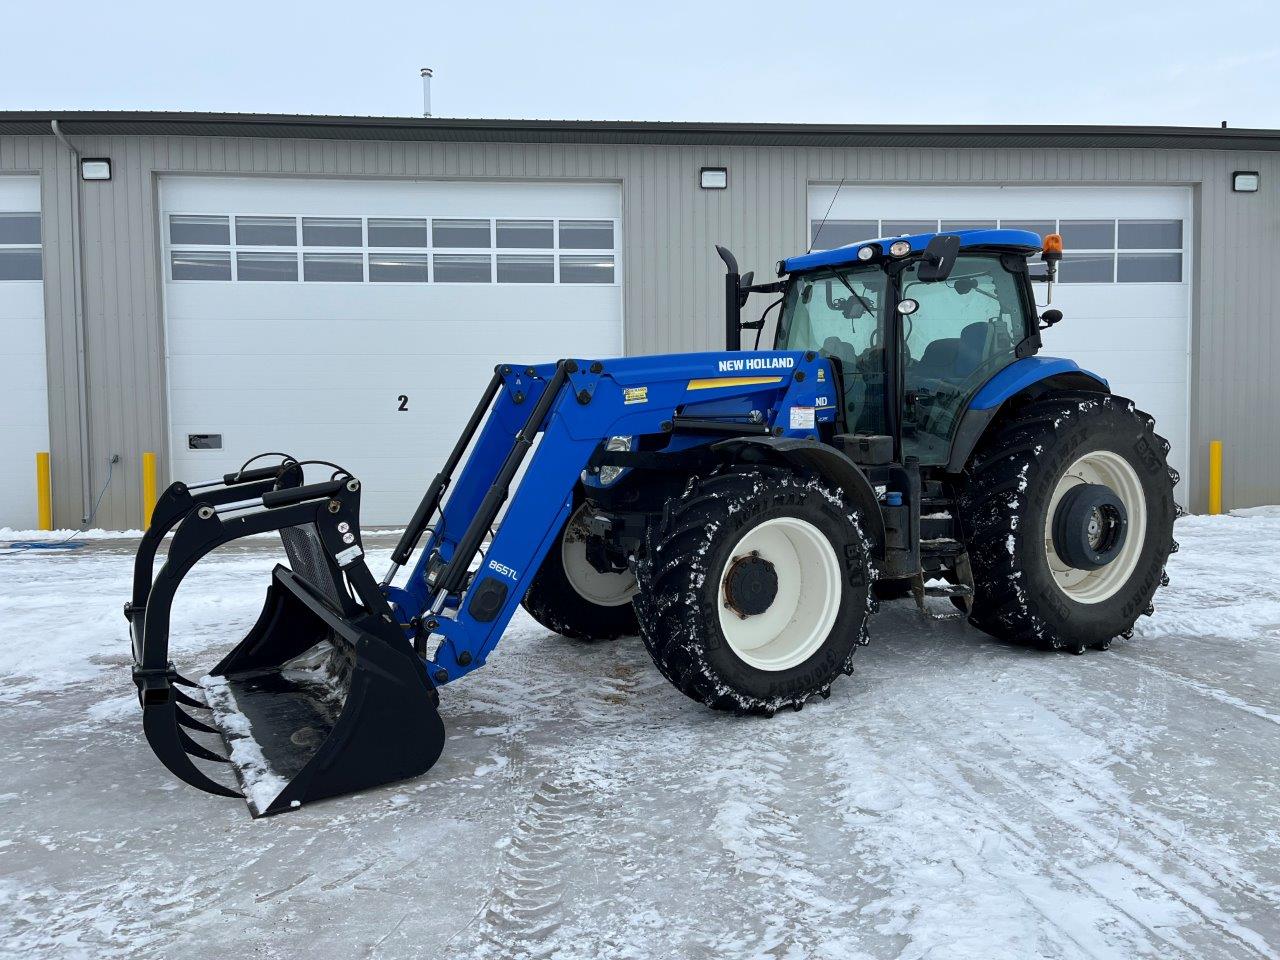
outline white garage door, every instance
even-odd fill
[[[35,453],[49,449],[42,265],[42,237],[38,178],[0,177],[0,366],[4,372],[5,403],[0,404],[0,526],[28,529],[36,526]]]
[[[361,515],[367,524],[403,524],[473,409],[497,361],[544,362],[566,356],[610,356],[622,354],[620,190],[613,184],[431,182],[173,178],[162,183],[168,373],[173,476],[196,480],[232,470],[262,450],[331,460],[349,467],[366,485]]]
[[[1067,357],[1107,378],[1115,392],[1131,398],[1157,420],[1157,430],[1171,442],[1170,464],[1186,477],[1189,451],[1189,394],[1191,193],[1185,188],[1054,187],[856,187],[812,186],[809,195],[810,234],[818,250],[874,237],[973,227],[1017,227],[1041,233],[1060,232],[1066,251],[1052,305],[1063,311],[1064,322],[1045,332],[1043,355]],[[1043,304],[1044,284],[1036,283],[1037,298]]]

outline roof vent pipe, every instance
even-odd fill
[[[432,116],[431,105],[431,80],[433,73],[432,69],[428,67],[424,67],[420,69],[423,87],[423,118],[429,118]]]

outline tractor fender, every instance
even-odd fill
[[[748,463],[765,461],[784,462],[812,472],[833,483],[860,513],[864,532],[870,539],[874,556],[879,560],[884,558],[885,530],[879,500],[873,486],[858,465],[840,450],[812,439],[776,437],[737,437],[715,443],[710,447],[727,462]]]
[[[960,473],[965,469],[972,453],[990,426],[1014,399],[1058,392],[1111,392],[1108,381],[1099,375],[1079,367],[1073,360],[1049,357],[1031,357],[1017,360],[988,380],[973,397],[961,419],[955,435],[946,469],[951,473]]]

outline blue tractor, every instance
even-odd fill
[[[129,620],[145,734],[159,758],[177,776],[212,793],[247,796],[254,816],[421,773],[436,762],[445,741],[438,691],[486,664],[519,604],[550,630],[586,642],[639,634],[661,673],[685,695],[713,708],[763,716],[825,696],[849,672],[881,598],[949,596],[975,627],[1001,639],[1080,653],[1128,635],[1162,583],[1173,541],[1175,475],[1152,419],[1071,360],[1039,356],[1042,330],[1062,314],[1037,308],[1029,260],[1044,260],[1049,302],[1061,242],[1005,228],[880,239],[783,260],[776,281],[756,284],[726,250],[727,350],[720,352],[500,365],[393,552],[391,568],[379,581],[367,567],[359,522],[360,480],[338,465],[281,456],[204,484],[174,483],[162,496],[137,557]],[[289,563],[276,566],[258,622],[196,688],[168,660],[169,608],[184,574],[205,554],[239,537],[279,530]],[[754,294],[776,295],[776,339],[770,350],[741,350],[742,312]],[[173,528],[165,563],[153,577],[154,555]],[[230,761],[239,789],[216,766]]]

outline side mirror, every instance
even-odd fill
[[[1063,315],[1061,311],[1055,308],[1046,310],[1040,315],[1040,329],[1046,329],[1058,323],[1063,319]]]
[[[960,247],[960,237],[953,235],[939,235],[932,238],[926,248],[922,259],[917,270],[917,279],[924,282],[933,282],[946,280],[954,268]]]

